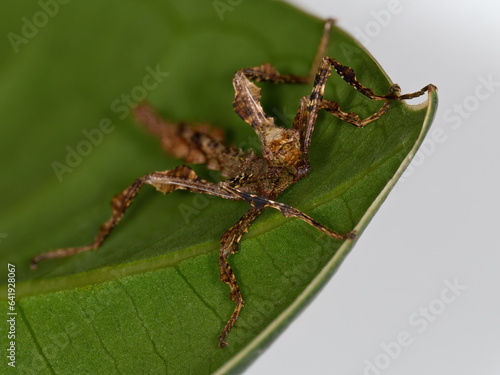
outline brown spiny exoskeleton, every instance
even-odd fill
[[[313,226],[329,236],[340,241],[355,239],[355,232],[340,234],[325,227],[307,215],[292,207],[274,200],[291,185],[308,175],[310,171],[309,148],[318,112],[324,110],[356,127],[362,127],[380,118],[389,108],[391,101],[409,99],[417,97],[434,88],[431,84],[414,93],[401,95],[399,86],[394,84],[386,95],[379,95],[359,83],[353,70],[330,57],[324,57],[333,21],[327,20],[315,60],[309,76],[282,75],[270,64],[240,70],[235,73],[233,80],[235,95],[233,106],[236,113],[246,122],[252,126],[259,138],[262,146],[262,156],[256,155],[253,151],[245,152],[223,144],[220,133],[207,127],[169,122],[160,118],[148,104],[142,104],[135,108],[135,116],[151,132],[160,138],[164,150],[171,155],[183,159],[185,163],[205,163],[209,169],[220,171],[225,180],[216,184],[199,178],[190,167],[182,165],[171,170],[150,173],[136,180],[127,188],[112,199],[112,217],[101,226],[93,242],[86,246],[61,249],[41,254],[32,259],[31,268],[35,270],[42,259],[60,258],[99,248],[111,231],[118,223],[143,184],[152,185],[165,195],[177,189],[212,195],[231,200],[245,200],[251,207],[234,226],[227,230],[222,237],[219,256],[220,276],[222,281],[230,286],[230,297],[237,305],[218,339],[220,348],[227,346],[226,337],[236,321],[244,302],[234,274],[226,259],[238,251],[239,242],[252,223],[266,207],[277,209],[286,217],[298,218]],[[274,119],[266,114],[260,104],[260,88],[250,81],[264,81],[276,83],[313,83],[312,94],[301,98],[292,128],[283,128],[275,125]],[[360,119],[356,114],[343,112],[337,103],[323,98],[325,85],[333,69],[344,80],[370,99],[383,101],[381,108],[366,119]]]

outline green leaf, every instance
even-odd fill
[[[232,111],[232,76],[237,69],[271,62],[283,73],[307,74],[322,33],[323,22],[276,1],[254,0],[231,4],[225,1],[132,1],[123,2],[73,2],[53,8],[44,25],[40,4],[3,4],[1,35],[11,35],[3,40],[0,67],[0,115],[3,120],[0,141],[1,178],[0,257],[0,311],[8,311],[7,286],[7,263],[16,265],[16,369],[21,373],[142,373],[197,374],[234,371],[246,367],[309,302],[339,266],[353,244],[332,240],[298,219],[286,219],[276,212],[265,212],[243,238],[239,253],[229,259],[239,282],[246,304],[224,350],[217,349],[217,338],[234,308],[227,286],[219,281],[218,250],[220,236],[249,208],[247,204],[181,192],[164,196],[147,187],[140,193],[118,227],[99,250],[67,258],[42,262],[37,272],[29,271],[29,258],[51,249],[88,244],[110,214],[109,200],[140,175],[177,166],[180,162],[163,154],[156,139],[148,135],[131,119],[129,103],[145,96],[169,119],[208,122],[226,129],[228,141],[245,149],[257,146],[256,134]],[[319,117],[311,145],[311,174],[285,192],[278,200],[298,208],[338,233],[354,229],[362,231],[415,153],[432,121],[437,103],[436,92],[431,92],[427,102],[417,107],[395,102],[384,117],[360,130],[323,112]],[[386,93],[392,83],[370,55],[342,30],[334,28],[328,54],[354,68],[361,82],[379,93]],[[263,105],[283,125],[289,127],[301,96],[311,93],[309,85],[262,85]],[[367,117],[381,106],[365,98],[337,76],[330,77],[325,96],[340,103],[342,109]],[[219,178],[198,165],[196,172],[206,179]],[[25,39],[26,43],[14,44],[11,32]],[[9,347],[6,333],[1,335],[1,348]],[[32,31],[26,21],[37,23]],[[403,88],[403,93],[421,88]]]

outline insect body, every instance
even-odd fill
[[[220,279],[230,287],[230,297],[237,305],[218,339],[220,348],[227,346],[226,337],[236,321],[244,302],[234,274],[226,259],[237,251],[239,242],[252,223],[266,207],[277,209],[285,216],[298,218],[337,240],[352,240],[355,236],[354,232],[339,234],[325,227],[297,209],[274,200],[287,188],[309,174],[309,149],[318,111],[324,110],[341,119],[358,127],[363,127],[367,124],[380,118],[388,109],[391,102],[417,97],[435,88],[431,84],[414,93],[401,95],[399,86],[394,84],[386,95],[378,95],[359,83],[353,70],[330,57],[324,57],[333,21],[329,20],[325,23],[323,36],[309,76],[282,75],[270,64],[240,70],[235,73],[233,80],[235,95],[233,106],[236,113],[254,129],[262,144],[262,156],[256,155],[253,151],[245,152],[223,144],[222,137],[218,132],[207,127],[168,122],[160,118],[148,104],[143,104],[135,108],[136,118],[146,126],[148,130],[159,137],[165,151],[189,163],[205,163],[209,169],[220,171],[225,180],[216,184],[199,178],[190,167],[183,165],[171,170],[151,173],[139,178],[123,191],[112,199],[112,217],[101,226],[93,242],[86,246],[61,249],[41,254],[32,259],[31,268],[35,269],[41,260],[64,257],[99,248],[111,231],[118,223],[143,184],[152,185],[159,191],[166,194],[178,189],[198,193],[208,194],[232,200],[244,200],[252,206],[234,226],[228,229],[222,237],[219,256]],[[266,81],[276,83],[313,83],[312,94],[302,97],[291,130],[275,126],[274,119],[266,114],[260,104],[260,88],[251,81]],[[361,119],[356,114],[343,112],[337,103],[323,98],[326,83],[333,69],[348,83],[368,98],[383,101],[381,108],[366,119]]]

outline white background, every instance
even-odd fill
[[[378,0],[347,1],[289,0],[294,4],[320,17],[335,17],[340,26],[353,35],[363,31],[367,37],[358,37],[404,92],[416,91],[429,82],[439,87],[439,109],[425,145],[425,150],[415,157],[412,170],[396,186],[340,269],[316,299],[280,337],[247,371],[247,375],[260,374],[435,375],[500,375],[500,241],[496,237],[500,221],[497,216],[500,200],[500,3],[495,1],[423,0],[418,1]],[[454,295],[449,290],[442,296],[447,280],[467,287]],[[392,343],[405,331],[410,345],[398,349]],[[380,345],[384,343],[394,350],[390,358]],[[398,5],[390,20],[385,16],[392,5]],[[421,308],[430,308],[428,318],[423,317]],[[433,129],[442,134],[433,140]],[[483,81],[493,82],[488,88]]]

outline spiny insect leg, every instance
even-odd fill
[[[314,81],[313,89],[310,96],[302,98],[299,105],[299,109],[294,121],[294,128],[298,130],[302,138],[303,152],[307,171],[308,167],[308,158],[310,143],[319,110],[325,109],[332,114],[358,127],[362,127],[369,123],[378,119],[386,112],[392,100],[404,100],[414,98],[422,95],[430,90],[435,89],[431,84],[414,93],[400,95],[400,87],[396,84],[391,87],[388,94],[384,95],[377,95],[371,89],[364,86],[357,80],[356,75],[353,69],[347,66],[340,64],[336,59],[329,57],[323,57],[320,62]],[[323,99],[326,83],[332,72],[332,67],[341,78],[352,86],[358,91],[372,100],[384,100],[385,102],[377,112],[362,121],[357,114],[343,112],[337,103]]]
[[[217,185],[199,178],[192,169],[186,166],[180,166],[171,170],[151,173],[138,179],[131,185],[113,198],[111,203],[112,209],[112,215],[110,219],[102,224],[94,240],[91,244],[85,246],[60,249],[40,254],[32,259],[30,269],[36,269],[40,261],[46,259],[61,258],[74,255],[86,251],[98,249],[113,229],[119,222],[134,198],[145,183],[153,186],[159,191],[165,194],[178,189],[218,196],[226,199],[237,200],[242,199],[226,191],[222,191]]]
[[[312,83],[327,48],[330,36],[331,27],[335,21],[328,19],[325,23],[322,36],[317,53],[311,67],[309,74],[305,76],[291,74],[285,75],[280,74],[271,64],[267,63],[257,67],[248,68],[242,69],[236,72],[233,79],[233,85],[235,92],[235,98],[233,104],[235,112],[246,122],[252,126],[256,130],[261,127],[274,126],[274,122],[272,118],[266,115],[260,104],[261,94],[261,89],[250,81],[261,82],[284,83],[300,83],[305,84]]]
[[[303,83],[305,84],[312,83],[319,66],[322,58],[325,56],[329,41],[331,28],[334,23],[333,19],[327,19],[325,22],[323,32],[316,55],[314,59],[309,73],[307,76],[303,76],[291,74],[285,75],[280,74],[271,64],[267,63],[257,67],[241,69],[239,72],[243,73],[248,79],[257,82],[288,83]]]
[[[257,209],[263,209],[267,207],[273,208],[281,212],[284,217],[294,217],[302,220],[326,234],[331,237],[338,240],[354,239],[356,236],[354,232],[349,232],[342,234],[337,233],[327,228],[309,216],[297,209],[288,205],[263,197],[243,191],[237,188],[230,187],[224,185],[222,189],[235,196],[239,196],[241,199],[246,201]]]
[[[327,100],[323,100],[320,105],[320,109],[324,109],[331,114],[342,120],[358,127],[363,127],[370,123],[379,119],[389,109],[391,101],[384,102],[383,106],[376,112],[365,119],[361,119],[356,113],[347,113],[342,111],[339,107],[338,103],[331,101]]]
[[[238,317],[244,302],[233,272],[227,261],[228,256],[237,252],[239,243],[243,234],[247,232],[250,225],[257,217],[260,213],[262,209],[252,208],[244,214],[240,220],[224,234],[221,240],[221,244],[219,256],[220,276],[221,280],[230,286],[230,297],[236,304],[235,308],[231,316],[220,335],[218,340],[219,342],[219,349],[224,347],[228,344],[225,340],[226,336],[234,325]]]
[[[79,247],[64,248],[55,250],[40,254],[31,260],[30,268],[34,269],[38,268],[38,263],[43,260],[48,259],[61,258],[71,256],[86,251],[98,249],[112,230],[118,223],[126,210],[144,183],[144,177],[143,177],[136,180],[123,191],[115,196],[111,201],[112,211],[112,215],[109,220],[102,224],[92,243],[88,245]]]
[[[351,67],[345,66],[332,57],[324,57],[320,66],[323,66],[328,65],[332,66],[335,71],[341,78],[352,86],[358,91],[369,98],[375,100],[403,100],[415,98],[427,93],[431,89],[436,87],[432,85],[428,85],[416,92],[402,95],[400,95],[400,87],[396,84],[392,86],[388,94],[384,95],[377,95],[370,89],[362,85],[357,79],[355,72]]]

